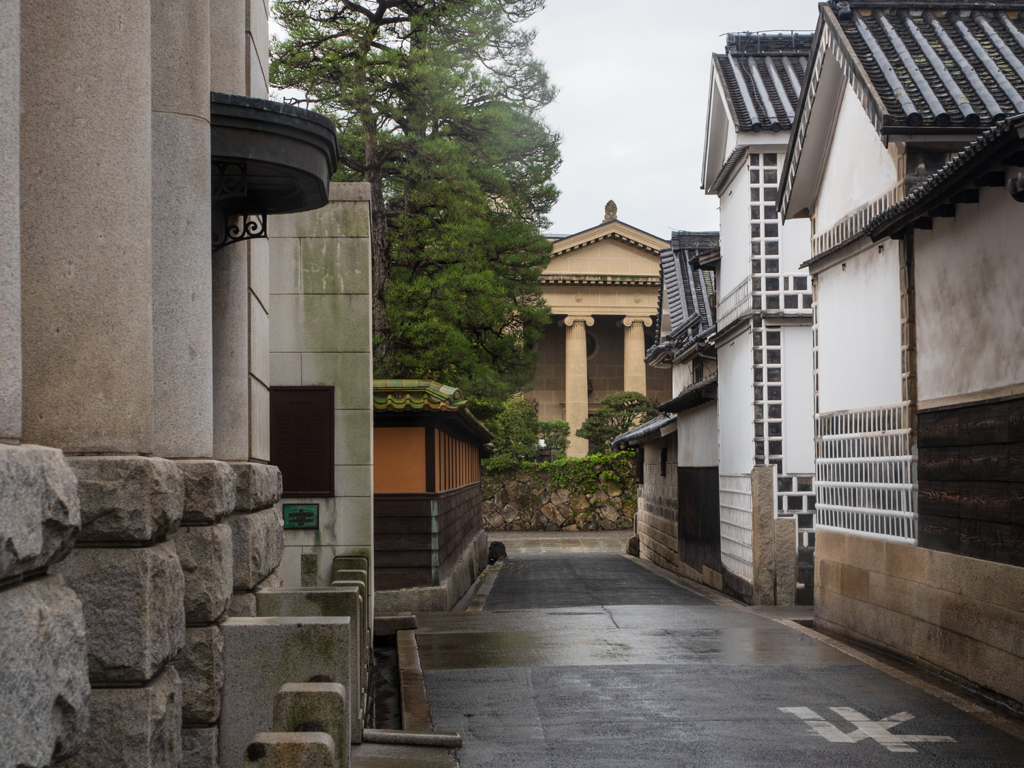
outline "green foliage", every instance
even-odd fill
[[[292,100],[331,116],[338,125],[341,162],[337,180],[366,180],[371,186],[375,376],[431,378],[458,386],[484,418],[532,379],[535,354],[532,349],[550,318],[538,281],[552,248],[540,233],[558,194],[551,180],[560,163],[559,138],[539,119],[539,111],[556,96],[542,64],[532,55],[533,32],[522,24],[543,7],[543,0],[276,0],[273,10],[289,36],[273,43],[272,84],[300,96]]]
[[[539,424],[535,407],[521,395],[509,399],[504,409],[494,421],[495,447],[495,454],[492,458],[485,460],[486,468],[498,472],[507,471],[534,457],[537,443],[537,428]]]
[[[612,440],[637,425],[655,416],[656,412],[653,402],[643,394],[636,392],[622,392],[612,394],[602,400],[601,405],[583,424],[577,431],[575,435],[587,439],[597,446],[597,452],[605,452],[610,450]]]
[[[537,435],[539,439],[543,439],[547,447],[553,450],[554,456],[564,456],[568,448],[571,428],[568,422],[560,419],[546,421],[539,421]]]
[[[492,476],[505,474],[516,471],[530,475],[547,474],[552,478],[552,485],[568,489],[572,496],[589,494],[601,488],[607,488],[614,485],[628,492],[635,487],[634,451],[627,451],[607,453],[597,453],[581,458],[564,458],[552,462],[540,463],[525,462],[518,464],[512,462],[504,463],[499,467],[492,465],[486,467],[487,474]]]

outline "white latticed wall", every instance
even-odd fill
[[[916,459],[912,454],[909,422],[910,404],[903,403],[884,407],[819,414],[815,422],[816,472],[815,485],[817,517],[815,528],[841,531],[878,539],[917,544],[917,492]]]
[[[720,499],[720,524],[723,567],[751,583],[753,582],[752,529],[752,495],[751,478],[749,474],[721,474],[719,479]]]

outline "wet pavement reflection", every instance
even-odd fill
[[[435,730],[461,732],[464,746],[457,754],[461,768],[521,767],[794,765],[799,766],[1024,766],[1024,743],[909,684],[896,679],[793,627],[774,620],[773,612],[742,608],[698,585],[690,589],[610,550],[580,551],[580,542],[567,542],[563,552],[557,540],[531,545],[524,535],[504,563],[479,612],[418,615],[417,643]]]

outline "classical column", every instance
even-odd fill
[[[575,435],[576,430],[580,428],[588,416],[588,385],[587,366],[586,327],[595,324],[592,317],[578,317],[568,316],[564,321],[566,328],[566,347],[565,351],[566,371],[566,419],[570,426],[570,443],[566,456],[573,457],[587,456],[588,451],[588,441]]]
[[[214,457],[226,461],[246,461],[250,458],[249,303],[249,243],[242,241],[220,249],[212,255],[213,329],[213,403]],[[210,3],[210,91],[246,95],[246,0],[218,0]]]
[[[152,0],[152,77],[153,277],[154,455],[175,458],[212,457],[213,448],[211,243],[210,228],[210,50],[210,0]]]
[[[19,149],[20,97],[20,5],[17,1],[0,4],[0,80],[6,85],[0,91],[0,228],[5,234],[0,240],[0,442],[19,442],[22,432],[21,388],[22,384],[21,323]]]
[[[151,153],[150,3],[146,0],[34,0],[22,3],[21,72],[21,164],[23,377],[24,440],[60,448],[69,453],[151,453],[153,428]]]
[[[646,376],[644,328],[653,325],[650,317],[626,317],[621,321],[624,328],[624,366],[623,391],[634,391],[646,395]]]

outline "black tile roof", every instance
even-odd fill
[[[813,38],[811,34],[793,32],[771,34],[755,33],[731,34],[727,36],[726,52],[714,56],[729,96],[733,113],[740,131],[789,130],[792,126],[804,77],[808,66],[807,59]]]
[[[668,354],[683,351],[697,341],[708,337],[716,326],[710,298],[715,292],[714,272],[693,267],[690,260],[694,255],[719,249],[719,233],[676,231],[671,236],[671,247],[660,252],[662,290],[659,295],[659,306],[655,324],[655,337],[660,342],[648,350],[647,363],[663,362]],[[663,298],[667,298],[671,329],[666,338],[662,339]]]
[[[842,35],[873,88],[876,118],[883,126],[985,128],[1008,115],[1024,112],[1024,19],[1020,19],[1021,2],[994,2],[866,3],[833,1],[822,9],[825,23]]]

